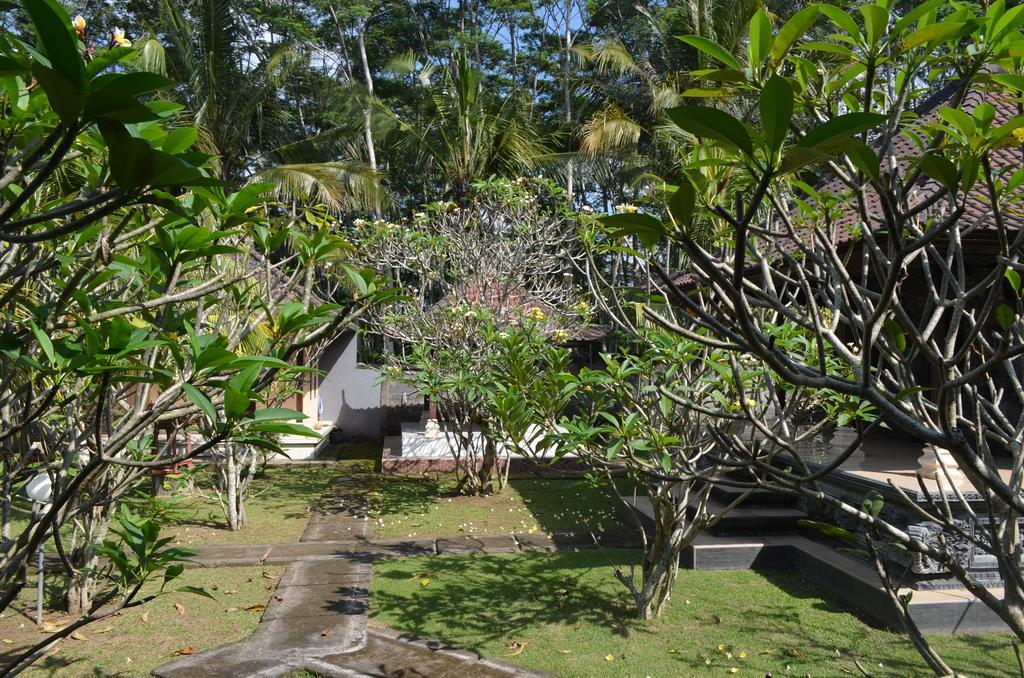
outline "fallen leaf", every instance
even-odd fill
[[[321,635],[325,637],[330,635],[333,631],[333,627],[328,627],[330,628],[326,628],[322,631]]]
[[[571,654],[573,650],[569,649],[561,649],[563,650],[558,650],[559,653],[564,654]]]
[[[101,634],[109,632],[115,629],[113,625],[109,625],[107,626],[102,628],[95,631],[94,630],[94,634]]]
[[[183,656],[195,654],[198,650],[192,646],[186,646],[175,651],[171,653],[171,656]]]
[[[280,577],[279,575],[274,575],[269,573],[263,570],[262,575],[262,576],[267,579],[274,580],[281,578]]]
[[[43,621],[40,627],[41,631],[48,633],[54,633],[62,630],[66,627],[63,625],[56,624],[50,621]]]
[[[222,593],[225,595],[233,595],[238,593],[238,591],[236,590],[226,590]]]
[[[149,613],[150,612],[146,611],[142,613],[141,617],[141,621],[144,623],[148,624],[149,622]]]
[[[255,604],[244,608],[248,611],[261,611],[266,609],[266,605],[260,604]]]
[[[225,609],[225,612],[231,613],[232,612],[236,612],[240,609],[236,607],[230,607]]]
[[[268,547],[261,557],[258,560],[259,563],[262,564],[264,563],[271,552],[273,547]]]
[[[175,602],[174,606],[177,612],[181,616],[185,616],[186,612],[185,607],[181,603]]]
[[[504,647],[511,651],[505,656],[517,656],[523,652],[527,643],[521,642],[510,638],[504,643]]]
[[[606,655],[605,659],[607,662],[611,662],[615,659],[614,655],[610,654]]]
[[[0,639],[0,642],[2,642],[5,644],[12,644],[15,642],[11,639],[7,638],[2,638],[4,639]]]
[[[76,640],[83,641],[87,641],[90,639],[82,633],[77,630],[69,634],[71,638]]]

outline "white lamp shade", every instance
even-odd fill
[[[46,504],[50,503],[52,492],[52,483],[48,474],[44,473],[40,473],[32,478],[27,484],[25,489],[28,496],[33,502],[41,504]]]

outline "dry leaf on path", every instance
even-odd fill
[[[198,650],[194,647],[190,646],[186,646],[175,651],[171,653],[171,656],[183,656],[195,654]]]
[[[149,622],[149,613],[150,612],[146,611],[142,613],[141,617],[141,621],[144,623],[148,624]]]
[[[333,627],[328,627],[330,628],[326,628],[322,631],[321,635],[325,637],[330,635],[333,631]]]
[[[40,631],[47,633],[54,633],[63,630],[65,627],[65,625],[56,624],[50,621],[43,621],[40,627]]]
[[[104,627],[93,632],[95,634],[101,634],[106,633],[111,631],[115,628],[113,625],[109,625]]]
[[[174,606],[176,610],[180,616],[186,616],[186,609],[181,603],[175,602]]]
[[[260,604],[255,604],[244,608],[249,611],[262,611],[266,609],[266,605]]]
[[[77,630],[69,634],[71,638],[76,640],[83,641],[89,641],[89,638],[79,631]]]
[[[0,639],[0,643],[1,642],[5,644],[12,644],[15,642],[11,639],[7,638],[2,638],[4,639]]]

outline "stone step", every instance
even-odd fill
[[[749,506],[741,505],[726,513],[710,531],[714,534],[724,535],[761,534],[771,534],[795,532],[799,530],[798,521],[807,517],[804,511],[792,506]],[[626,520],[631,520],[634,515],[638,517],[645,530],[650,534],[653,528],[653,512],[650,499],[644,495],[629,500],[631,504],[635,501],[635,513],[629,510]],[[714,498],[709,498],[707,508],[710,513],[720,513],[727,506]]]
[[[798,502],[798,498],[794,495],[764,490],[756,490],[742,502],[741,506],[748,507],[783,506],[795,506]],[[711,491],[711,496],[725,506],[743,495],[744,489],[715,485]]]

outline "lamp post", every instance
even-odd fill
[[[26,492],[33,505],[33,515],[42,516],[49,508],[52,492],[52,482],[48,474],[40,473],[32,478],[26,486]],[[37,555],[37,599],[36,620],[37,626],[41,625],[42,621],[44,579],[43,566],[44,547],[41,542]]]

